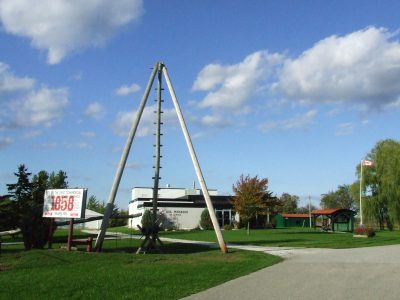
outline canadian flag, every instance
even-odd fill
[[[362,165],[365,166],[373,166],[374,164],[374,162],[369,160],[362,160]]]

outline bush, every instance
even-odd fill
[[[143,228],[149,228],[153,226],[153,218],[152,211],[148,210],[145,210],[142,217],[141,222]]]
[[[200,221],[200,225],[201,229],[206,230],[213,229],[213,227],[209,212],[207,208],[206,209],[205,208],[201,214]]]
[[[233,225],[229,224],[225,224],[224,226],[224,230],[232,230],[233,229]]]
[[[29,210],[26,210],[25,214],[21,218],[19,227],[20,227],[23,237],[24,246],[26,250],[35,249],[43,249],[48,241],[50,226],[50,219],[42,217],[43,208],[42,205],[33,205]],[[55,230],[55,225],[52,229]]]
[[[359,227],[354,230],[354,234],[361,235],[366,235],[368,237],[374,237],[375,235],[375,230],[373,228],[365,227]]]

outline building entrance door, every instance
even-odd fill
[[[220,227],[222,228],[225,226],[223,225],[227,225],[231,224],[231,210],[229,209],[224,209],[222,210],[216,210],[216,216]]]

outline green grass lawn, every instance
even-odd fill
[[[400,231],[377,231],[375,237],[371,238],[355,238],[352,233],[330,233],[312,229],[293,228],[291,229],[263,229],[251,230],[248,236],[247,231],[242,229],[238,230],[223,231],[224,238],[227,243],[247,245],[246,244],[267,246],[290,247],[328,248],[353,248],[385,245],[400,244]],[[194,230],[192,231],[174,231],[160,232],[160,236],[174,238],[190,240],[217,242],[214,231],[210,230]],[[121,227],[111,229],[114,230],[129,233],[130,229]]]
[[[103,253],[85,253],[82,245],[79,251],[68,252],[59,248],[61,244],[55,243],[52,250],[41,250],[23,251],[21,245],[3,246],[0,256],[0,299],[100,299],[177,299],[198,292],[279,262],[280,258],[266,254],[246,251],[231,250],[228,254],[223,254],[217,249],[202,246],[172,243],[165,245],[163,254],[134,254],[141,241],[131,239],[114,241],[104,241]],[[63,239],[66,235],[58,233],[56,238]]]

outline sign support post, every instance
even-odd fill
[[[73,220],[75,219],[71,218],[69,222],[68,237],[67,250],[70,251],[71,251],[73,235]]]
[[[53,235],[54,219],[55,218],[50,218],[49,234],[48,239],[48,249],[51,249],[52,247]]]

